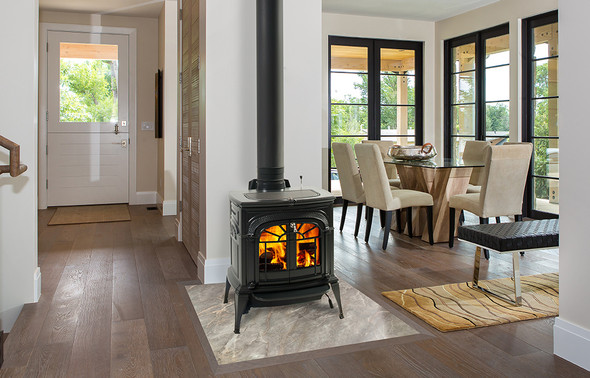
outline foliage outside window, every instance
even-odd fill
[[[118,51],[116,45],[97,45],[73,43],[60,43],[60,122],[116,122],[118,118]]]

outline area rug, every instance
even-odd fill
[[[96,223],[107,222],[130,221],[130,216],[127,204],[118,204],[114,205],[104,205],[82,206],[78,206],[58,207],[48,224],[49,225],[62,225],[73,224]]]
[[[474,284],[470,282],[403,290],[383,292],[382,294],[408,311],[442,332],[481,327],[558,315],[559,299],[559,273],[551,273],[521,277],[522,306],[516,306],[493,296],[472,288]],[[509,299],[514,299],[513,282],[511,277],[501,279],[480,281],[479,285],[493,291]]]
[[[340,288],[344,315],[344,319],[340,319],[334,297],[330,290],[329,294],[334,302],[334,308],[329,308],[328,299],[324,296],[321,300],[292,305],[260,308],[251,308],[248,313],[242,316],[240,334],[234,334],[234,312],[233,289],[230,293],[229,303],[222,304],[224,284],[186,285],[186,291],[198,318],[195,322],[198,334],[204,333],[214,356],[213,364],[222,365],[248,361],[247,367],[266,366],[275,363],[282,363],[303,359],[302,354],[306,358],[314,358],[332,348],[348,346],[347,352],[376,347],[375,342],[394,339],[393,343],[406,342],[432,337],[429,333],[421,334],[420,329],[407,323],[347,283],[340,280]]]

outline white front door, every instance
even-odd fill
[[[75,32],[60,32],[48,31],[48,133],[47,137],[48,149],[47,205],[54,206],[117,203],[128,203],[128,185],[129,136],[128,131],[128,78],[129,74],[128,35]]]

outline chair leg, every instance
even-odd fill
[[[462,210],[461,209],[459,220],[459,225],[463,225],[465,221],[464,211]]]
[[[366,225],[365,242],[368,242],[372,224],[373,214],[373,208],[367,206],[366,211],[367,223]]]
[[[380,220],[380,225],[382,229],[385,225],[385,211],[381,210],[379,210]]]
[[[343,200],[342,215],[341,214],[340,231],[342,232],[344,226],[345,220],[346,215],[349,202],[348,200]]]
[[[357,214],[356,219],[354,236],[357,237],[358,235],[360,225],[362,214],[363,204],[361,203],[360,202],[357,206]]]
[[[496,221],[497,224],[501,223],[501,218],[499,217],[495,217]]]
[[[413,237],[412,230],[412,207],[408,207],[405,211],[406,211],[406,221],[408,229],[408,234],[411,239]]]
[[[480,224],[489,224],[489,218],[484,218],[480,217]],[[483,249],[484,255],[486,260],[489,260],[489,250],[485,249]]]
[[[454,231],[455,221],[455,208],[450,207],[449,210],[449,247],[452,248],[454,244],[454,237],[455,229]]]
[[[518,222],[522,221],[522,215],[520,214],[516,215],[515,216],[515,221]],[[523,251],[521,251],[520,254],[522,256],[524,256],[525,252]]]
[[[387,246],[388,242],[389,235],[391,231],[390,228],[391,228],[392,216],[392,211],[386,211],[385,213],[384,211],[385,223],[384,233],[383,240],[382,249],[385,250]]]
[[[401,209],[397,209],[399,210],[395,210],[396,214],[397,231],[400,235],[402,231],[401,226]]]
[[[433,206],[427,206],[426,211],[427,209],[427,221],[428,227],[429,241],[430,245],[434,245],[433,238]]]

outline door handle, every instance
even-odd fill
[[[121,142],[113,142],[110,144],[121,145],[122,148],[126,148],[127,146],[127,139],[122,139]]]
[[[114,127],[114,131],[115,135],[118,135],[119,133],[119,126],[117,122]]]
[[[185,148],[181,148],[181,151],[186,152],[188,152],[188,156],[191,157],[192,155],[192,137],[187,137],[187,147]]]

